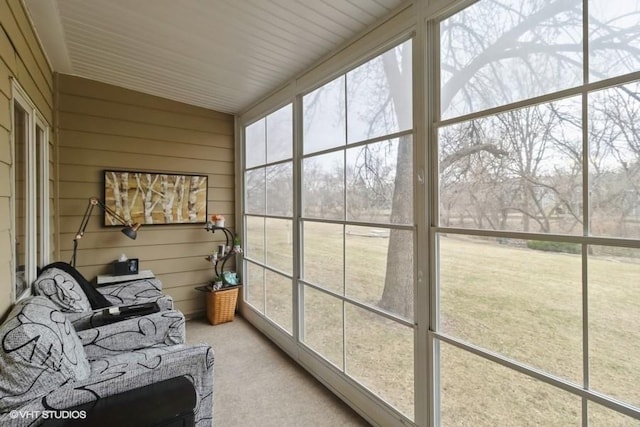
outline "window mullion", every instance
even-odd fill
[[[586,237],[591,235],[591,218],[589,168],[590,150],[588,120],[589,116],[588,107],[589,92],[586,88],[589,82],[589,1],[583,0],[583,7],[583,80],[585,87],[582,93],[582,148],[583,152],[582,175],[583,180],[582,185],[583,192],[582,196],[583,210],[583,233]],[[582,323],[583,335],[582,339],[583,359],[583,385],[586,390],[590,390],[589,341],[589,314],[588,275],[588,244],[584,243],[581,250],[582,262]],[[582,395],[582,427],[588,427],[589,423],[588,408],[588,399]]]

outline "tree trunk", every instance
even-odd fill
[[[382,296],[379,304],[381,308],[407,318],[413,319],[413,258],[414,246],[413,241],[406,241],[407,232],[399,230],[391,230],[387,255],[385,284]],[[389,222],[399,224],[411,224],[413,215],[413,187],[412,183],[413,173],[413,153],[411,136],[405,136],[400,139],[397,157],[397,170],[393,195],[391,218]]]
[[[116,172],[111,172],[112,177],[110,184],[113,190],[114,202],[114,210],[117,215],[122,215],[122,203],[120,190],[119,183]],[[113,225],[115,219],[111,219]]]
[[[391,229],[387,254],[385,282],[382,296],[379,303],[381,308],[407,318],[413,319],[413,256],[414,246],[413,241],[407,242],[406,237],[407,233]],[[413,143],[412,136],[402,136],[399,141],[397,157],[397,164],[392,203],[390,223],[413,224]],[[412,79],[410,77],[411,63],[411,44],[404,44],[401,54],[401,65],[397,59],[390,55],[382,55],[383,66],[389,86],[390,94],[400,129],[411,129],[412,104],[402,97],[411,92]]]
[[[168,224],[173,222],[173,205],[175,197],[175,184],[172,186],[167,175],[162,175],[161,180],[161,186],[163,195],[162,199],[162,203],[164,216],[164,222]]]
[[[180,223],[184,222],[183,219],[183,209],[184,205],[185,187],[187,182],[184,177],[179,177],[179,181],[176,182],[176,186],[179,188],[178,197],[178,205],[176,214],[177,222]]]
[[[123,207],[122,215],[125,221],[131,221],[131,207],[128,195],[129,189],[129,178],[127,172],[121,172],[120,189],[120,195],[122,202],[122,209]]]
[[[200,191],[199,188],[200,182],[198,177],[194,176],[190,180],[189,196],[188,203],[188,214],[189,222],[197,222],[198,211],[197,200],[197,196]]]

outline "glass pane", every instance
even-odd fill
[[[305,285],[304,291],[303,342],[312,349],[340,368],[343,368],[343,302],[322,292]]]
[[[246,216],[246,238],[244,250],[245,257],[249,258],[258,262],[265,262],[265,218],[263,217]]]
[[[331,290],[342,295],[344,291],[343,277],[344,265],[344,260],[343,225],[329,224],[306,221],[303,224],[303,280]]]
[[[245,208],[247,213],[260,214],[265,214],[266,208],[266,175],[265,177],[266,168],[259,168],[261,169],[250,170],[245,172]]]
[[[640,287],[637,282],[640,275],[640,249],[598,246],[590,246],[588,259],[589,337],[590,387],[596,391],[610,395],[636,406],[640,406],[640,389],[637,385],[640,381],[640,319],[638,315],[638,301],[640,301]]]
[[[246,277],[245,275],[243,285],[246,289],[246,302],[252,305],[255,309],[261,313],[265,313],[265,269],[251,262],[245,261]]]
[[[440,24],[441,84],[441,111],[443,117],[448,118],[489,108],[549,93],[582,84],[582,2],[499,0],[495,1],[480,1],[445,20]]]
[[[591,93],[589,97],[589,148],[590,210],[590,227],[592,235],[610,236],[626,238],[640,238],[640,169],[638,165],[640,161],[640,131],[638,127],[640,116],[640,100],[636,97],[640,89],[640,82],[635,82],[627,85]]]
[[[292,216],[293,181],[292,172],[292,162],[274,165],[266,168],[266,191],[267,215]]]
[[[347,219],[357,221],[391,223],[400,224],[413,224],[413,179],[412,136],[405,136],[400,138],[366,145],[347,150],[346,186],[347,196]]]
[[[291,103],[266,117],[267,139],[267,162],[269,163],[290,158],[292,157],[293,133],[292,110]]]
[[[439,270],[440,331],[575,382],[582,384],[582,282],[581,247],[577,245],[531,240],[478,238],[440,235],[438,239],[439,249]]]
[[[441,427],[471,426],[475,427],[518,426],[581,426],[581,398],[497,364],[486,360],[448,344],[440,342],[440,405]]]
[[[345,77],[341,76],[310,93],[303,97],[303,150],[304,154],[335,147],[345,145]]]
[[[266,307],[265,314],[277,324],[291,334],[292,332],[292,319],[293,315],[292,304],[292,279],[283,276],[266,270]]]
[[[346,255],[346,276],[345,283],[347,295],[363,302],[383,309],[409,319],[413,319],[413,232],[409,231],[365,227],[347,226],[345,239]]]
[[[344,153],[341,151],[307,158],[303,160],[302,192],[303,216],[330,219],[344,219]]]
[[[440,224],[453,227],[565,234],[582,234],[581,190],[582,182],[582,151],[580,98],[574,97],[551,103],[536,105],[442,128],[439,135],[440,169]]]
[[[293,273],[293,251],[292,220],[265,218],[266,228],[266,264],[270,267],[277,269],[289,274]]]
[[[265,126],[265,120],[264,118],[250,125],[245,128],[245,151],[246,167],[249,168],[264,164],[266,160]]]
[[[412,329],[350,304],[346,304],[345,330],[346,334],[346,365],[345,369],[348,375],[352,377],[410,418],[414,419],[414,380],[413,376],[414,362],[413,333]]]
[[[15,212],[16,240],[15,245],[16,257],[15,261],[16,273],[16,283],[15,296],[18,297],[27,289],[26,268],[26,260],[27,240],[26,229],[27,213],[26,208],[27,186],[26,152],[27,142],[27,113],[16,104],[14,104],[15,108],[14,121],[14,166],[15,188]]]
[[[595,81],[640,70],[640,39],[637,34],[640,26],[640,3],[636,0],[615,1],[601,0],[589,0],[589,53],[590,81]]]
[[[353,70],[347,74],[347,91],[348,143],[355,142],[389,134],[412,128],[412,42],[409,40]]]
[[[640,427],[640,421],[627,416],[590,401],[588,403],[588,423],[589,427],[608,427],[612,426],[627,427]]]

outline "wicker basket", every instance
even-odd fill
[[[206,302],[207,318],[212,325],[233,321],[235,313],[239,287],[228,289],[224,289],[208,292],[206,294],[207,301]]]

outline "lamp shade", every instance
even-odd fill
[[[121,230],[123,234],[124,234],[128,237],[133,240],[135,240],[137,236],[137,231],[141,226],[141,224],[137,223],[135,223],[130,226],[125,227]]]

